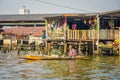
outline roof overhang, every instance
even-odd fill
[[[107,12],[99,13],[102,15],[115,16],[116,16],[120,17],[120,9],[116,10]]]

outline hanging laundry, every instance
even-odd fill
[[[77,25],[75,24],[72,25],[72,30],[76,30]]]

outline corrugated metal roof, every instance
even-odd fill
[[[117,10],[106,12],[101,13],[101,15],[107,15],[112,16],[116,16],[120,17],[120,9]]]
[[[14,21],[27,20],[44,20],[45,17],[60,16],[59,14],[33,14],[21,15],[17,14],[19,15],[0,15],[0,21]]]
[[[16,21],[29,20],[29,21],[32,20],[44,20],[45,18],[54,17],[58,17],[65,16],[63,14],[65,13],[62,14],[28,14],[22,15],[18,14],[14,15],[0,15],[0,21]],[[78,16],[94,16],[98,14],[101,15],[105,15],[109,14],[107,15],[113,14],[118,16],[120,16],[119,14],[120,12],[120,10],[115,10],[113,11],[106,12],[98,13],[85,13],[83,14],[77,13]],[[71,14],[71,13],[70,12],[70,14]],[[116,13],[117,13],[118,14],[116,14]]]

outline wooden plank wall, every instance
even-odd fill
[[[98,39],[98,31],[96,30],[68,30],[67,33],[67,39],[70,40],[79,40],[79,39],[83,40],[87,40]],[[100,30],[99,33],[99,39],[103,39],[101,40],[105,39],[106,40],[119,38],[120,34],[120,30]]]

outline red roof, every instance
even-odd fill
[[[27,35],[31,34],[35,36],[41,36],[42,35],[42,31],[46,30],[45,29],[44,25],[43,27],[22,27],[8,28],[4,29],[4,34],[10,34],[23,35]]]

